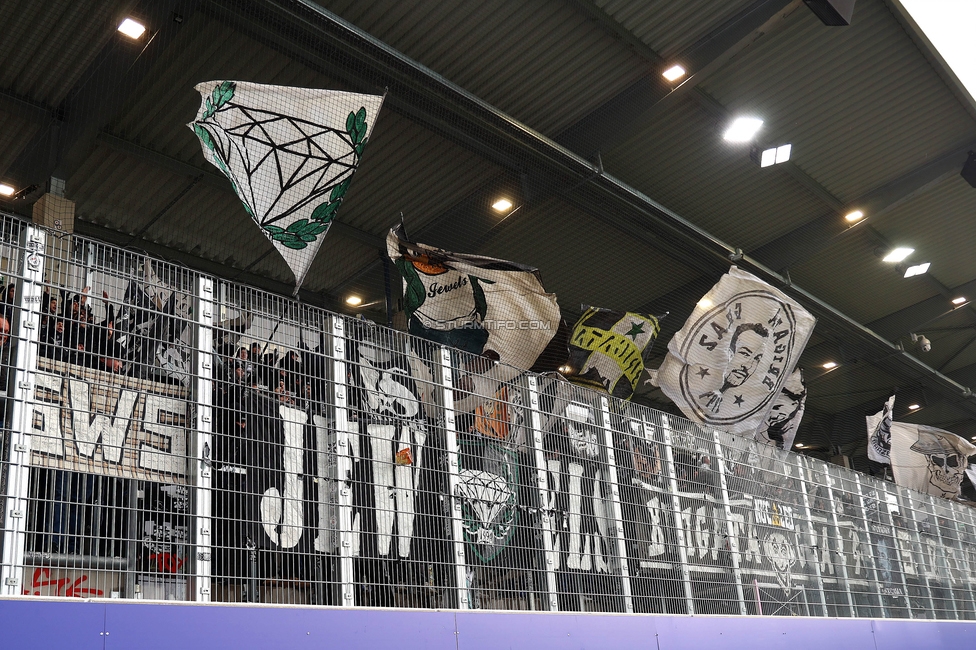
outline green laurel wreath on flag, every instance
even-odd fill
[[[294,222],[286,228],[273,225],[263,226],[272,239],[291,249],[299,250],[304,248],[329,229],[351,181],[351,175],[332,188],[328,201],[319,205],[313,212],[310,220],[302,219]],[[367,124],[365,107],[361,107],[357,112],[350,112],[346,121],[346,131],[353,145],[356,165],[358,163],[366,143]]]

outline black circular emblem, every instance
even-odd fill
[[[795,345],[796,323],[792,305],[773,293],[765,290],[753,290],[736,294],[705,312],[689,329],[680,351],[685,363],[680,373],[680,386],[684,400],[704,423],[719,426],[733,425],[765,411],[788,377]]]

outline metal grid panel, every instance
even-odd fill
[[[4,594],[284,604],[518,610],[976,619],[976,558],[970,541],[976,525],[971,510],[639,406],[607,398],[554,377],[524,373],[382,327],[79,237],[55,234],[7,217],[0,228],[0,268],[7,283],[0,330],[5,378],[2,583]]]

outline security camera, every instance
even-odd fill
[[[931,351],[931,342],[928,338],[923,335],[917,335],[913,333],[911,336],[912,341],[916,344],[921,351],[926,353]]]

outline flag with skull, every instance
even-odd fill
[[[698,303],[680,331],[669,342],[667,355],[656,376],[656,383],[690,420],[734,433],[753,435],[762,424],[794,371],[797,362],[814,328],[815,318],[790,297],[745,271],[733,267]]]
[[[870,460],[885,464],[891,464],[891,437],[892,417],[895,395],[891,395],[886,402],[882,410],[875,414],[866,416],[868,443],[867,453]]]
[[[976,453],[976,446],[953,433],[924,425],[893,422],[891,426],[891,464],[895,482],[899,485],[944,498],[954,498],[959,495],[963,477],[968,465],[968,457]]]

